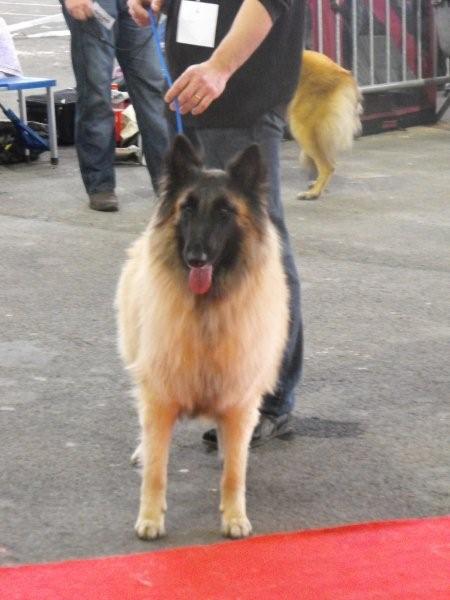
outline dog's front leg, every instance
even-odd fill
[[[172,430],[177,416],[176,410],[171,406],[156,402],[147,384],[142,384],[139,389],[142,430],[142,462],[143,469],[139,513],[135,528],[137,535],[142,539],[157,539],[165,534],[164,516],[167,508],[166,499],[167,475],[167,468]]]
[[[247,537],[251,531],[251,525],[246,514],[246,501],[245,496],[248,449],[252,434],[258,420],[258,411],[247,408],[232,409],[220,418],[221,439],[223,447],[223,453],[224,463],[221,488],[222,533],[226,536],[234,538]]]

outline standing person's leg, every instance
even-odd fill
[[[109,31],[92,18],[84,22],[73,19],[63,7],[64,16],[71,33],[71,50],[73,70],[75,75],[77,90],[77,103],[75,127],[75,141],[82,179],[90,199],[91,207],[101,210],[117,210],[117,200],[114,195],[115,184],[114,161],[115,146],[114,135],[114,119],[111,103],[111,82],[115,51],[114,47],[115,29]],[[102,5],[113,18],[117,18],[116,0],[102,0]]]
[[[295,401],[295,388],[300,379],[303,359],[303,330],[301,314],[300,283],[288,231],[286,226],[280,188],[280,158],[281,142],[284,130],[284,121],[277,113],[272,112],[266,114],[255,127],[255,137],[261,148],[268,170],[269,192],[269,213],[280,234],[283,247],[283,262],[290,292],[290,323],[289,334],[280,371],[278,384],[275,393],[266,395],[261,409],[263,413],[277,417],[289,414],[293,409]]]
[[[268,171],[269,193],[269,213],[280,234],[283,245],[283,261],[290,291],[290,330],[280,371],[279,382],[275,394],[265,396],[261,412],[266,418],[255,431],[253,442],[262,441],[271,437],[284,434],[287,430],[287,415],[292,411],[295,399],[294,393],[301,374],[303,351],[303,340],[300,299],[300,284],[287,230],[284,220],[284,214],[280,192],[280,145],[283,133],[284,122],[277,114],[270,112],[263,116],[253,127],[245,129],[199,129],[187,131],[194,144],[202,150],[207,167],[224,168],[226,164],[235,154],[254,142],[259,143]],[[216,443],[216,434],[208,431],[204,438],[206,442]]]
[[[118,36],[117,41],[117,57],[122,68],[127,84],[128,89],[136,114],[140,132],[142,136],[144,153],[154,189],[157,192],[161,171],[162,161],[167,151],[169,135],[167,122],[165,116],[165,104],[163,98],[164,81],[156,53],[155,44],[150,28],[143,28],[136,25],[129,15],[125,0],[119,0]]]

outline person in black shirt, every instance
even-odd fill
[[[268,172],[269,194],[269,213],[280,233],[283,245],[283,259],[291,296],[290,330],[276,392],[265,397],[261,409],[260,421],[253,434],[252,446],[275,437],[285,436],[291,432],[289,417],[294,405],[294,393],[301,374],[303,350],[303,333],[300,305],[300,285],[284,217],[280,193],[280,147],[284,129],[284,111],[298,83],[303,40],[305,2],[301,0],[216,0],[212,2],[189,2],[183,0],[128,0],[129,13],[139,25],[148,25],[148,9],[150,5],[157,14],[163,8],[167,14],[166,37],[166,51],[174,83],[164,97],[173,111],[176,98],[184,116],[185,132],[194,144],[203,150],[206,166],[222,169],[235,154],[252,143],[259,143]],[[204,433],[203,440],[213,446],[217,445],[216,430]]]

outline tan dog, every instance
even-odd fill
[[[354,137],[360,134],[361,130],[360,116],[362,112],[361,97],[357,84],[350,71],[345,70],[326,56],[317,52],[305,50],[303,56],[301,75],[298,87],[288,109],[289,126],[293,136],[302,149],[301,161],[315,168],[317,176],[309,190],[298,194],[299,199],[313,199],[318,198],[327,185],[334,171],[337,157],[340,152],[352,146]]]
[[[252,529],[246,514],[245,487],[248,448],[263,394],[274,389],[288,330],[288,290],[281,261],[279,237],[266,212],[264,188],[265,173],[257,146],[251,146],[232,162],[225,171],[205,170],[187,139],[178,137],[168,158],[165,179],[158,209],[147,230],[132,246],[120,279],[117,295],[118,319],[121,355],[138,389],[139,412],[142,429],[141,454],[143,473],[139,514],[135,529],[141,539],[155,539],[165,533],[167,467],[172,429],[178,417],[203,415],[216,420],[224,457],[221,491],[222,533],[235,538],[247,536]]]

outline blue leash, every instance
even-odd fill
[[[148,12],[150,19],[150,24],[153,34],[162,73],[170,89],[173,84],[168,68],[167,63],[163,54],[161,46],[161,41],[158,29],[157,20],[151,8],[149,8]],[[181,114],[178,100],[176,98],[174,101],[176,112],[176,124],[177,134],[183,134],[183,126]]]

